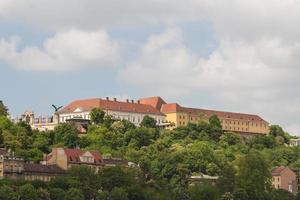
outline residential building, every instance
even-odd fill
[[[42,163],[45,165],[56,165],[65,170],[67,170],[73,166],[82,166],[82,165],[91,167],[97,171],[101,168],[106,167],[119,166],[123,166],[128,167],[135,166],[134,163],[131,163],[125,160],[118,158],[103,158],[101,154],[97,151],[91,151],[79,149],[71,149],[57,148],[53,148],[51,153],[47,155],[45,155],[44,160]]]
[[[271,173],[272,175],[272,184],[274,188],[279,189],[283,189],[295,194],[298,192],[297,181],[297,176],[289,167],[281,166],[273,169]]]
[[[142,104],[139,101],[135,102],[133,100],[129,101],[128,98],[125,102],[119,101],[115,98],[110,100],[107,96],[106,99],[97,98],[95,99],[91,99],[77,100],[72,102],[55,113],[58,117],[60,123],[66,122],[68,120],[74,118],[90,119],[90,111],[94,108],[99,108],[106,112],[106,114],[112,116],[113,119],[122,120],[124,119],[129,121],[138,126],[146,115],[152,117],[157,121],[157,125],[163,124],[165,120],[165,114],[164,114],[154,107],[150,105]]]
[[[50,181],[52,178],[63,175],[65,174],[65,170],[64,170],[60,168],[56,165],[47,165],[49,166],[39,164],[27,163],[25,162],[23,158],[17,157],[5,150],[1,149],[0,152],[0,179],[6,178],[13,179],[20,179],[33,181],[34,180]]]
[[[71,149],[57,148],[53,148],[51,153],[45,156],[44,159],[44,163],[42,164],[49,165],[53,165],[55,164],[61,168],[65,170],[67,170],[73,166],[77,166],[82,165],[89,166],[93,168],[97,171],[102,167],[104,166],[104,163],[102,157],[98,151],[90,151],[79,149]]]
[[[297,190],[299,193],[300,189],[300,168],[295,168],[297,169],[292,169],[295,174],[296,174],[296,178]]]
[[[289,140],[289,145],[292,146],[300,146],[300,138],[294,138]]]
[[[160,97],[151,97],[149,98],[144,98],[139,100],[141,104],[150,105],[154,107],[159,110],[166,115],[166,121],[175,126],[168,127],[172,129],[178,127],[185,126],[189,123],[196,123],[202,120],[208,120],[211,116],[216,115],[220,119],[223,130],[235,132],[240,133],[246,136],[250,136],[254,134],[268,134],[269,130],[269,123],[257,115],[240,113],[228,112],[211,110],[195,108],[191,108],[182,106],[177,103],[167,103]]]

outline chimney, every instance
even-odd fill
[[[126,102],[129,103],[129,99],[126,99]]]
[[[106,97],[106,100],[109,100],[109,97]]]
[[[115,101],[118,99],[114,98],[112,99]]]
[[[140,104],[140,100],[138,100],[137,103]]]
[[[131,100],[131,103],[134,103],[134,100]]]

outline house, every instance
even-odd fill
[[[283,189],[295,194],[298,192],[297,183],[297,176],[289,167],[281,166],[273,169],[271,173],[272,175],[272,186],[277,189]]]
[[[54,165],[54,164],[58,166],[64,170],[67,170],[73,166],[78,166],[82,165],[89,166],[97,171],[102,167],[105,165],[103,160],[102,157],[98,151],[91,151],[79,149],[71,149],[57,148],[53,148],[51,153],[45,156],[43,164],[48,165]]]

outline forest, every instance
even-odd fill
[[[4,179],[0,181],[0,200],[41,200],[59,200],[156,200],[160,199],[173,200],[299,200],[300,196],[296,196],[286,191],[271,188],[271,170],[276,166],[288,166],[292,168],[300,168],[300,147],[288,147],[290,135],[277,125],[271,125],[269,135],[245,138],[236,133],[224,132],[219,119],[215,115],[206,120],[200,121],[196,124],[191,124],[171,130],[160,129],[153,118],[146,116],[139,127],[125,120],[117,121],[106,115],[99,109],[93,109],[90,114],[92,123],[89,127],[87,133],[82,136],[72,124],[64,123],[60,124],[52,131],[41,132],[30,128],[25,122],[13,123],[7,118],[8,110],[4,105],[0,106],[0,147],[9,149],[28,161],[37,163],[43,159],[43,155],[50,152],[52,147],[79,148],[90,150],[98,150],[104,157],[118,157],[135,163],[140,167],[136,169],[116,167],[106,168],[97,173],[86,167],[75,167],[70,169],[66,176],[53,179],[48,183],[37,181],[8,180]],[[205,183],[201,184],[191,184],[190,176],[202,174],[219,177],[216,184]]]

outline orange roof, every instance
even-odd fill
[[[159,110],[161,110],[162,105],[167,103],[160,97],[158,96],[154,97],[143,98],[139,99],[139,100],[141,104],[150,105],[155,108]]]
[[[172,103],[170,104],[166,104],[162,105],[161,111],[164,113],[168,113],[179,112],[191,114],[196,115],[202,114],[207,117],[214,116],[212,115],[216,115],[220,118],[225,119],[223,118],[232,119],[246,120],[248,121],[267,122],[257,115],[248,114],[240,113],[228,112],[211,110],[203,109],[191,108],[183,107],[179,105],[176,103]]]
[[[56,113],[59,113],[57,114],[69,113],[73,113],[77,108],[81,110],[81,112],[89,112],[91,109],[96,108],[100,108],[104,110],[108,110],[124,112],[138,113],[149,114],[160,115],[164,115],[164,114],[152,106],[138,103],[124,102],[117,101],[113,100],[106,100],[99,98],[94,98],[96,99],[91,99],[77,100],[72,102],[68,105],[64,107]]]

